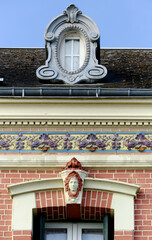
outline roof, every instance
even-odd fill
[[[96,86],[100,86],[103,88],[152,88],[152,49],[101,49],[100,54],[101,64],[107,67],[108,73],[106,77],[97,83]],[[36,69],[45,63],[46,56],[46,52],[44,48],[2,48],[0,51],[0,78],[4,78],[4,82],[1,86],[1,88],[12,87],[22,87],[20,88],[29,87],[50,87],[47,85],[40,83],[36,77]],[[61,84],[62,88],[65,85]],[[80,86],[87,86],[85,85],[79,85]],[[95,84],[89,86],[94,86]]]
[[[101,64],[104,64],[107,68],[108,72],[107,77],[105,81],[104,87],[113,88],[118,88],[116,87],[123,88],[152,88],[152,49],[104,49],[100,51],[100,56]]]

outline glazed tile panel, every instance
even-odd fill
[[[120,133],[112,132],[34,132],[1,132],[0,137],[0,152],[8,151],[15,152],[42,152],[67,152],[65,151],[72,152],[104,152],[144,152],[142,151],[151,152],[152,150],[152,132],[118,132]]]

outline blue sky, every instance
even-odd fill
[[[100,30],[101,40],[101,47],[113,47],[120,48],[118,47],[152,48],[152,0],[72,0],[74,1],[68,0],[0,0],[0,31],[1,29],[0,38],[0,48],[5,47],[44,47],[44,32],[47,25],[53,18],[62,13],[67,6],[73,3],[85,14],[91,17],[97,24]]]

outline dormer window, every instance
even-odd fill
[[[80,66],[80,40],[78,39],[65,39],[65,61],[64,65],[66,70],[71,71],[77,70]]]
[[[100,35],[99,30],[95,22],[91,19],[82,13],[76,6],[72,4],[60,15],[50,22],[47,27],[45,32],[45,36],[47,55],[46,63],[42,66],[37,69],[36,74],[39,79],[44,83],[59,83],[62,81],[67,84],[75,84],[81,82],[92,83],[105,77],[107,73],[107,71],[105,67],[99,64],[100,49],[99,42]]]
[[[60,58],[60,63],[63,68],[64,69],[69,72],[77,71],[80,67],[81,68],[84,62],[85,58],[85,53],[86,49],[84,40],[83,39],[80,35],[79,33],[69,33],[65,35],[64,36],[59,46]]]

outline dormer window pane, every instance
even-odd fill
[[[73,70],[77,70],[79,67],[79,56],[74,56],[73,59]]]
[[[66,40],[65,43],[65,54],[67,55],[71,55],[71,51],[72,41],[70,40]]]
[[[80,53],[80,40],[76,39],[78,40],[73,40],[73,54],[75,55],[79,55]]]
[[[65,42],[65,69],[67,69],[69,71],[77,70],[80,66],[80,40],[78,39],[66,39]]]
[[[65,56],[65,62],[66,70],[71,71],[71,57],[69,56]]]

